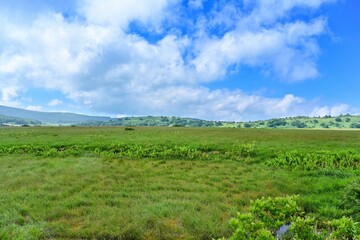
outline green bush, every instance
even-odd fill
[[[342,122],[342,119],[340,117],[336,117],[335,120],[337,122]]]
[[[360,178],[358,178],[350,184],[348,186],[345,190],[345,192],[342,198],[342,203],[341,205],[344,210],[352,217],[357,221],[360,221]]]
[[[297,203],[299,198],[298,196],[289,196],[285,197],[267,198],[258,199],[252,202],[250,208],[250,213],[238,213],[237,217],[230,220],[231,226],[234,232],[230,240],[253,239],[276,239],[275,236],[276,230],[280,228],[282,225],[290,223],[292,216],[297,216],[301,215],[301,210]]]
[[[244,123],[244,127],[247,128],[251,128],[252,126],[252,124],[250,123]]]
[[[233,233],[229,240],[262,239],[293,239],[309,239],[313,240],[332,239],[359,239],[359,230],[357,225],[351,218],[343,217],[341,218],[323,222],[319,222],[313,217],[308,216],[303,213],[298,203],[299,199],[299,196],[285,196],[287,197],[263,198],[251,202],[250,211],[249,213],[238,213],[236,218],[230,219],[230,224],[233,230]],[[283,226],[290,226],[284,233],[277,236],[277,230]]]
[[[299,196],[288,196],[286,197],[264,198],[255,200],[252,204],[250,208],[251,213],[254,215],[255,219],[258,219],[266,225],[270,230],[273,234],[283,225],[289,223],[292,216],[296,216],[301,215],[301,210],[298,204]]]
[[[296,127],[299,128],[304,128],[308,126],[303,122],[300,121],[300,120],[296,120],[292,122],[291,125]]]
[[[331,232],[328,239],[360,239],[360,233],[357,228],[356,224],[351,218],[343,217],[341,219],[337,219],[333,220],[328,223],[329,224],[331,228]]]
[[[352,123],[351,125],[350,123],[350,128],[360,128],[360,123]]]
[[[257,219],[250,213],[244,214],[238,213],[237,218],[232,219],[230,222],[231,226],[234,231],[234,232],[230,240],[251,239],[269,239],[269,240],[273,239],[275,240],[275,238],[270,231],[266,228],[265,224]]]
[[[275,128],[280,126],[284,126],[288,123],[283,119],[271,119],[267,122],[267,126],[271,128]]]
[[[304,239],[319,240],[323,239],[327,235],[327,231],[319,231],[316,227],[316,222],[315,218],[307,216],[303,217],[292,217],[292,219],[291,226],[282,239]]]

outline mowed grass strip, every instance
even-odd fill
[[[263,196],[280,196],[290,194],[303,194],[305,201],[315,202],[315,206],[308,204],[314,210],[330,209],[332,213],[337,214],[336,207],[339,203],[338,193],[352,177],[337,179],[331,176],[313,176],[297,174],[258,165],[246,165],[230,161],[195,161],[173,160],[169,161],[149,160],[129,160],[110,158],[87,157],[79,158],[32,158],[12,155],[0,158],[0,236],[4,239],[183,239],[208,239],[230,235],[228,220],[240,210],[248,206],[250,200]]]

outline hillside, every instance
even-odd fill
[[[82,123],[78,125],[83,126],[152,126],[199,127],[218,127],[253,128],[301,128],[324,129],[341,129],[360,128],[360,116],[352,116],[348,114],[335,117],[328,116],[322,117],[308,117],[304,116],[285,118],[277,118],[266,120],[245,122],[211,121],[191,118],[171,117],[160,116],[158,117],[153,116],[135,117],[128,117],[113,119],[109,121],[101,121]]]
[[[42,123],[41,121],[37,121],[37,120],[23,118],[11,117],[4,115],[0,114],[0,126],[13,125],[41,125]]]
[[[240,123],[239,124],[240,127],[251,128],[300,128],[323,129],[341,129],[360,128],[360,116],[353,116],[349,114],[345,114],[347,115],[342,115],[334,117],[335,116],[313,117],[308,117],[304,116],[284,118],[276,118],[268,120],[262,120],[250,122]]]
[[[218,127],[223,126],[226,122],[216,121],[210,121],[192,118],[171,117],[161,116],[145,116],[141,117],[127,117],[112,119],[109,121],[104,122],[102,121],[83,123],[79,125],[86,126],[158,126],[181,127]]]
[[[349,114],[337,116],[311,117],[304,116],[281,118],[275,118],[271,119],[245,122],[227,121],[214,121],[192,118],[187,118],[171,116],[150,116],[130,117],[116,118],[92,116],[83,115],[72,113],[50,112],[41,112],[2,106],[0,104],[0,125],[65,125],[88,126],[156,126],[179,127],[219,127],[242,128],[286,128],[331,129],[351,129],[360,128],[360,116],[353,116]]]
[[[98,121],[106,121],[111,119],[110,117],[106,117],[90,116],[71,113],[53,112],[45,112],[33,111],[17,108],[8,107],[0,105],[0,114],[5,116],[10,117],[25,119],[29,119],[37,121],[42,122],[42,124],[75,124],[83,122]]]

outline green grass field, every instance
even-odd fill
[[[303,210],[320,219],[339,218],[348,212],[340,207],[344,188],[360,175],[360,131],[261,129],[197,128],[155,128],[141,127],[126,130],[122,127],[32,127],[28,128],[0,128],[0,239],[211,239],[231,235],[229,221],[236,213],[248,209],[251,200],[264,196],[281,196],[299,194]],[[332,162],[327,165],[321,164],[328,155]],[[304,166],[301,161],[310,162]]]

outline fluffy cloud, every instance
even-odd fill
[[[9,85],[11,86],[2,86],[0,91],[1,101],[2,104],[8,104],[10,103],[12,99],[17,97],[19,94],[20,88],[18,86],[14,85]],[[14,104],[9,104],[11,105],[13,105]],[[3,85],[2,83],[1,85]]]
[[[246,20],[246,23],[252,22],[256,26],[268,26],[275,23],[280,19],[287,17],[290,12],[291,11],[296,8],[299,9],[303,9],[310,10],[319,8],[322,4],[331,2],[335,2],[338,0],[294,0],[290,1],[286,0],[246,0],[243,2],[247,5],[254,6],[253,10]]]
[[[330,106],[317,107],[312,111],[310,115],[313,116],[317,117],[318,116],[322,117],[326,115],[335,116],[337,116],[341,114],[348,113],[351,107],[346,104],[339,104],[334,106],[328,107]]]
[[[99,0],[79,0],[77,9],[69,17],[58,11],[43,11],[29,19],[27,23],[16,21],[7,13],[0,18],[1,27],[0,32],[0,103],[19,102],[23,92],[30,88],[39,88],[56,90],[61,92],[76,104],[84,105],[96,111],[114,114],[135,115],[139,114],[192,116],[210,119],[241,120],[302,114],[312,112],[306,100],[291,94],[276,98],[268,98],[263,96],[244,93],[240,90],[212,89],[204,87],[203,83],[218,81],[226,77],[232,67],[244,65],[260,69],[264,72],[276,75],[280,80],[290,82],[306,80],[318,76],[316,61],[319,51],[316,38],[326,31],[327,21],[323,18],[315,18],[308,21],[293,21],[284,17],[294,8],[316,9],[322,4],[331,0],[261,1],[244,1],[246,12],[231,1],[213,9],[209,16],[201,15],[194,18],[195,28],[187,34],[182,31],[186,24],[184,15],[175,25],[171,18],[179,7],[181,1],[151,0],[131,1]],[[200,11],[204,1],[190,0],[187,5]],[[236,16],[232,22],[225,18],[226,12]],[[62,103],[53,99],[48,105],[56,106]],[[137,32],[131,28],[132,24],[136,24],[141,29]],[[226,31],[219,31],[219,26],[226,25]],[[147,34],[154,37],[148,39]],[[268,11],[273,8],[277,11]]]
[[[162,14],[162,10],[172,2],[168,0],[136,0],[138,1],[124,0],[120,1],[114,0],[82,0],[80,6],[80,11],[86,18],[89,23],[96,24],[118,26],[122,28],[126,28],[131,21],[138,20],[144,22],[150,21],[157,22],[161,19]]]
[[[122,113],[131,112],[135,115],[176,115],[210,119],[217,120],[253,120],[261,118],[293,116],[298,114],[301,109],[301,103],[303,103],[303,99],[292,95],[287,95],[282,98],[267,98],[256,95],[249,95],[238,90],[233,91],[227,90],[210,90],[206,88],[182,87],[177,87],[172,86],[159,89],[149,92],[143,92],[142,99],[133,98],[131,104],[124,106],[119,102],[113,104],[121,104]],[[100,108],[106,107],[104,106],[97,106]]]
[[[286,81],[301,81],[313,78],[319,75],[316,65],[316,61],[319,51],[315,38],[325,32],[327,24],[326,19],[322,18],[313,19],[309,22],[299,21],[283,23],[277,23],[270,27],[266,24],[269,17],[263,16],[272,12],[268,10],[255,14],[258,11],[256,7],[252,14],[239,20],[238,25],[234,30],[226,32],[222,37],[206,36],[200,39],[197,43],[196,51],[198,54],[192,61],[198,73],[210,81],[220,78],[226,75],[230,66],[237,65],[244,65],[265,67]],[[262,4],[267,1],[261,1]],[[290,6],[294,7],[295,3]]]
[[[63,102],[61,100],[57,99],[53,99],[46,105],[51,106],[58,106],[63,104]]]
[[[36,106],[30,105],[26,107],[27,110],[36,111],[42,111],[42,106]]]

